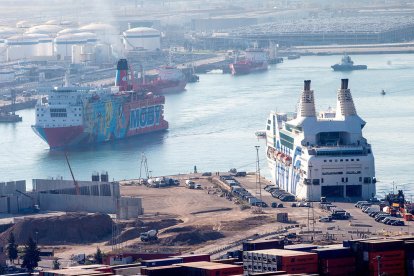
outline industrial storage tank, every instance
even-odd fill
[[[34,55],[35,56],[40,56],[44,57],[49,56],[53,56],[53,39],[47,35],[45,34],[27,34],[23,36],[30,38],[38,40],[37,49]]]
[[[24,28],[22,29],[30,28],[32,26],[29,22],[25,20],[20,20],[22,21],[18,21],[16,24],[16,28]]]
[[[10,37],[6,39],[7,51],[7,60],[9,61],[13,60],[17,60],[29,58],[36,56],[38,47],[38,40],[37,38],[33,38],[23,35],[16,35]]]
[[[123,41],[125,49],[129,51],[136,49],[142,49],[150,51],[155,51],[160,49],[161,33],[157,30],[152,28],[144,27],[137,27],[123,32]]]
[[[84,32],[82,31],[77,28],[66,28],[62,30],[57,33],[57,36],[65,35],[66,34],[71,34]]]
[[[88,32],[96,34],[101,43],[107,44],[113,46],[113,48],[121,48],[121,45],[119,37],[119,31],[112,25],[104,23],[90,23],[92,24],[85,25],[79,28],[79,31],[86,32]]]
[[[50,36],[56,36],[57,33],[63,29],[61,26],[55,25],[38,25],[30,28],[25,32],[28,34],[35,33],[42,34],[46,34]]]
[[[21,33],[20,31],[14,28],[1,26],[0,29],[0,44],[5,43],[5,41],[7,38],[18,34]]]
[[[85,45],[87,44],[94,45],[96,44],[98,40],[95,34],[91,33],[73,33],[75,34],[71,34],[61,35],[55,38],[54,43],[55,49],[55,55],[61,60],[70,59],[72,56],[72,46],[77,45]]]

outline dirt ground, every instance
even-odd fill
[[[142,252],[201,253],[211,253],[225,246],[250,237],[274,232],[292,224],[297,224],[301,226],[290,230],[301,235],[302,241],[313,239],[322,243],[328,238],[336,242],[346,239],[375,234],[395,235],[409,232],[410,226],[396,228],[377,223],[350,203],[336,204],[351,213],[353,217],[350,221],[336,221],[329,223],[318,222],[319,217],[327,215],[326,211],[320,210],[314,202],[314,208],[298,207],[291,207],[291,203],[284,203],[284,208],[263,208],[262,212],[256,213],[250,208],[242,210],[234,201],[227,199],[219,189],[215,188],[213,184],[208,178],[197,175],[191,175],[196,183],[200,183],[203,189],[189,189],[185,188],[185,182],[190,176],[181,175],[176,177],[180,179],[181,185],[176,187],[154,188],[132,184],[137,181],[127,181],[121,183],[121,195],[141,197],[145,214],[136,220],[118,222],[121,226],[117,249],[122,248],[127,251],[133,250]],[[73,254],[93,254],[98,246],[105,252],[110,252],[113,248],[109,240],[104,242],[82,245],[74,245],[57,248],[56,256],[67,259]],[[254,195],[260,198],[259,185],[256,189],[255,175],[249,175],[237,178],[243,186]],[[157,242],[148,243],[140,242],[139,233],[151,229],[159,229],[159,238]],[[282,203],[263,190],[268,181],[261,178],[261,197],[269,206],[273,202]],[[276,214],[280,212],[286,212],[291,220],[290,224],[276,222]],[[278,237],[274,235],[269,237]]]

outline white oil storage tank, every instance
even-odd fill
[[[0,44],[5,43],[5,42],[7,38],[21,33],[22,32],[17,29],[9,27],[6,27],[0,26]]]
[[[7,38],[6,42],[7,48],[7,59],[8,61],[24,59],[29,58],[36,56],[37,52],[38,44],[38,39],[22,35],[16,35],[11,37]]]
[[[155,51],[160,49],[161,37],[161,33],[157,30],[152,28],[144,27],[137,27],[123,32],[123,41],[125,49],[129,51],[136,49],[142,49],[150,51]]]
[[[27,34],[31,34],[35,33],[40,34],[46,34],[52,37],[56,36],[58,32],[62,30],[63,29],[61,26],[55,25],[39,25],[29,28],[26,32]]]
[[[37,48],[35,53],[34,56],[42,57],[46,57],[53,56],[53,39],[48,36],[49,35],[43,34],[26,34],[25,37],[26,37],[39,40],[38,41]]]
[[[72,56],[72,46],[77,45],[84,45],[88,44],[93,45],[97,43],[97,38],[95,34],[91,33],[75,33],[73,34],[68,34],[59,36],[55,38],[54,43],[55,49],[55,54],[59,60],[70,60]]]

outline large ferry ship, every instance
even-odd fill
[[[250,48],[245,51],[245,59],[240,61],[235,62],[230,65],[230,69],[233,75],[239,75],[248,74],[253,72],[264,71],[268,70],[268,62],[267,53],[262,49],[254,47],[256,48]]]
[[[292,118],[288,118],[288,114],[271,112],[267,122],[266,136],[267,146],[267,158],[273,181],[278,187],[296,195],[298,199],[317,201],[322,197],[333,198],[370,199],[376,195],[374,159],[371,146],[363,136],[362,131],[366,123],[357,114],[348,84],[348,79],[342,79],[341,87],[337,93],[337,104],[336,111],[331,109],[318,115],[315,110],[314,93],[310,88],[311,80],[304,81],[304,89],[301,95],[297,112]]]
[[[36,105],[36,121],[32,128],[51,148],[59,148],[88,143],[96,143],[120,139],[156,131],[168,129],[168,123],[164,118],[164,109],[165,97],[139,91],[138,86],[128,65],[127,60],[121,58],[118,62],[115,82],[115,86],[110,89],[106,89],[83,87],[57,87],[49,91],[47,99],[40,100]]]

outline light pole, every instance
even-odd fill
[[[257,145],[255,146],[256,150],[256,156],[257,154],[256,161],[257,159],[256,168],[256,195],[257,193],[257,188],[259,188],[259,193],[260,201],[262,202],[261,186],[260,175],[260,171],[259,154],[259,150],[260,146]]]

